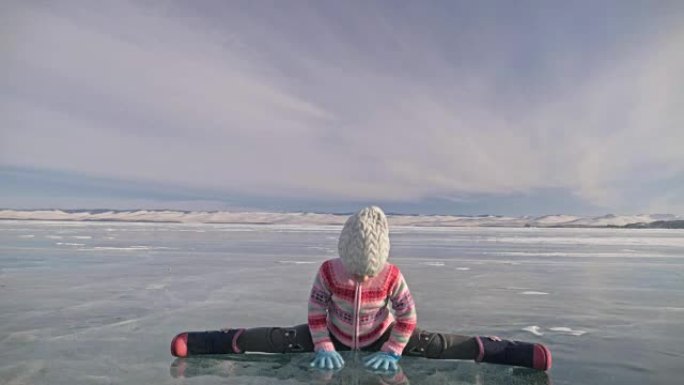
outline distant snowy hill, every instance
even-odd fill
[[[149,211],[145,210],[129,211],[83,210],[0,210],[0,220],[80,221],[110,221],[135,222],[180,223],[266,224],[315,225],[343,225],[348,215],[334,214],[302,213],[238,212],[194,212],[172,211]],[[654,223],[654,227],[668,227],[662,224],[672,223],[672,227],[676,227],[684,218],[668,214],[645,215],[628,216],[608,215],[597,217],[583,217],[564,215],[552,215],[537,217],[475,216],[409,215],[388,215],[390,223],[395,226],[432,227],[626,227],[650,227],[649,224]]]

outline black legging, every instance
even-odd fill
[[[505,340],[495,340],[485,337],[474,337],[452,334],[429,332],[416,327],[402,353],[404,355],[443,359],[472,359],[486,362],[527,367],[543,370],[549,370],[552,361],[550,352],[544,345],[525,342]],[[308,325],[304,324],[288,328],[274,327],[261,327],[245,329],[227,329],[219,331],[193,332],[183,333],[187,342],[187,355],[210,354],[236,354],[244,352],[284,353],[307,352],[314,352],[314,346]],[[390,337],[391,327],[374,343],[360,350],[377,352]],[[330,337],[336,349],[342,351],[351,349],[334,338]]]
[[[251,352],[283,353],[292,352],[314,352],[314,346],[307,323],[288,328],[270,327],[261,327],[245,329],[237,340],[237,345],[242,351]],[[477,338],[453,334],[434,333],[415,328],[404,350],[403,355],[450,359],[476,359],[481,351]],[[379,339],[372,344],[360,349],[364,351],[378,351],[389,338],[391,331],[391,326]],[[351,349],[331,335],[331,339],[336,349],[340,351],[346,351]]]

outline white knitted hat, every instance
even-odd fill
[[[339,239],[338,248],[339,254],[345,267],[350,274],[376,276],[383,268],[388,259],[390,246],[388,224],[385,214],[379,207],[371,206],[365,208],[348,218],[343,228]]]

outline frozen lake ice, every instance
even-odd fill
[[[0,221],[0,372],[1,384],[304,384],[313,383],[366,384],[396,381],[363,371],[350,356],[348,368],[326,379],[307,369],[308,355],[241,357],[231,360],[214,358],[175,360],[169,354],[169,340],[179,331],[258,326],[287,326],[305,322],[309,289],[320,262],[335,257],[339,226],[243,225],[76,222]],[[538,383],[569,384],[680,384],[684,359],[684,234],[683,230],[392,227],[391,260],[401,268],[416,300],[420,327],[430,330],[478,335],[495,334],[505,338],[545,343],[553,352],[555,365],[547,375],[527,370],[461,361],[401,360],[403,374],[413,384],[485,384]]]

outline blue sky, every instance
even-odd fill
[[[344,1],[219,1],[173,2],[9,1],[0,6],[1,65],[0,90],[0,207],[240,209],[351,211],[362,204],[377,203],[394,212],[423,213],[539,215],[543,214],[664,213],[684,214],[684,3],[677,1],[481,1]]]

